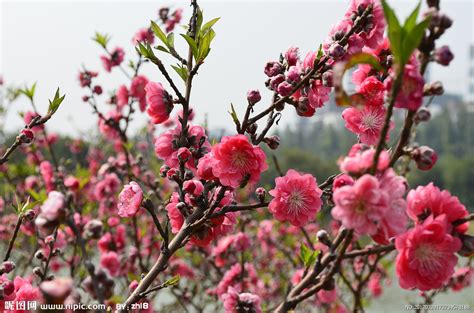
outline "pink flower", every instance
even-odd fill
[[[118,190],[120,186],[120,181],[116,174],[114,173],[107,173],[104,178],[97,183],[94,190],[94,194],[97,200],[102,201],[104,201],[115,194]]]
[[[139,75],[134,78],[133,79],[130,88],[130,94],[131,96],[136,98],[139,102],[139,107],[141,112],[144,112],[146,108],[147,103],[146,100],[146,92],[145,88],[149,81],[146,77],[142,75]]]
[[[310,220],[314,220],[322,205],[321,197],[322,191],[318,186],[315,178],[309,174],[300,174],[294,170],[290,169],[284,177],[277,177],[275,180],[275,189],[268,191],[275,198],[269,203],[268,210],[280,221],[288,221],[292,224],[299,227],[305,224]]]
[[[40,165],[40,172],[43,178],[46,188],[47,191],[49,192],[55,189],[54,178],[54,171],[53,167],[50,162],[46,161],[42,161]]]
[[[471,267],[467,266],[468,267],[462,267],[457,269],[454,274],[450,282],[451,287],[453,291],[459,291],[471,285],[473,270]]]
[[[360,144],[355,144],[351,149],[347,157],[339,161],[339,165],[341,172],[356,174],[365,172],[367,170],[372,167],[374,159],[375,152],[375,148],[370,148],[364,145]],[[388,167],[390,160],[389,154],[386,150],[382,150],[378,160],[377,166],[377,170],[382,171]]]
[[[368,282],[368,288],[372,294],[374,298],[375,298],[379,297],[382,293],[383,289],[382,291],[381,277],[380,273],[374,273],[370,278]]]
[[[173,107],[172,97],[168,93],[164,88],[161,83],[150,82],[145,86],[146,96],[146,100],[149,106],[147,110],[148,115],[150,116],[154,124],[159,124],[164,122],[168,119]]]
[[[109,140],[114,140],[118,138],[119,134],[116,129],[112,126],[111,127],[110,122],[115,121],[113,122],[118,123],[122,117],[121,113],[116,110],[117,109],[112,109],[112,110],[106,113],[104,117],[104,119],[100,118],[98,124],[99,122],[99,129],[102,134]]]
[[[221,142],[212,147],[211,151],[212,155],[211,163],[213,175],[219,179],[222,185],[236,188],[247,182],[255,183],[260,179],[260,174],[268,168],[265,161],[266,157],[264,152],[260,147],[252,145],[245,135],[235,135],[233,136],[226,136],[222,138]]]
[[[368,5],[372,5],[373,7],[371,14],[374,17],[364,25],[362,25],[364,31],[360,33],[360,37],[364,40],[366,46],[372,48],[376,48],[378,44],[382,41],[386,25],[383,10],[381,4],[379,0],[351,0],[348,10],[344,16],[352,21],[354,21],[355,16],[360,16],[361,13],[366,9]]]
[[[233,313],[246,312],[261,313],[260,297],[251,293],[240,293],[235,289],[231,286],[230,286],[227,291],[222,297],[224,303],[224,307],[225,313]]]
[[[41,213],[47,220],[52,221],[56,221],[64,216],[65,212],[66,199],[64,195],[57,191],[52,191],[48,193],[48,197],[41,207]]]
[[[345,121],[345,127],[350,131],[358,135],[361,142],[366,144],[373,145],[377,144],[379,140],[380,134],[384,124],[386,109],[382,106],[363,106],[363,108],[353,107],[348,108],[343,111],[342,116]]]
[[[246,275],[244,275],[244,279],[240,280],[242,268],[241,264],[235,264],[226,272],[224,274],[221,280],[215,290],[215,293],[220,297],[227,293],[229,287],[233,287],[237,292],[241,292],[244,290],[249,290],[253,292],[258,290],[258,286],[257,286],[259,282],[256,271],[254,267],[251,263],[245,263],[244,267]]]
[[[428,217],[423,224],[417,225],[412,229],[397,238],[395,244],[398,254],[396,261],[396,272],[399,279],[400,286],[405,289],[411,289],[416,288],[422,291],[441,288],[446,281],[453,275],[455,266],[457,262],[457,258],[455,254],[461,247],[461,242],[458,237],[454,237],[449,234],[451,227],[445,214],[443,214],[435,218],[432,216]]]
[[[118,89],[116,93],[116,103],[119,109],[120,110],[127,105],[128,105],[129,99],[129,92],[126,86],[125,85],[121,85]]]
[[[400,108],[405,108],[411,111],[416,111],[421,106],[423,99],[423,93],[424,81],[423,77],[420,72],[419,67],[419,63],[415,55],[410,58],[410,62],[405,66],[403,77],[401,89],[396,98],[395,107]],[[385,81],[386,90],[388,91],[392,89],[393,84],[394,80],[394,74],[392,73]]]
[[[464,205],[459,200],[457,197],[453,196],[446,190],[442,191],[431,183],[425,186],[420,186],[415,189],[410,191],[407,196],[407,213],[410,218],[417,223],[421,223],[425,218],[431,214],[435,217],[445,214],[448,222],[451,223],[459,219],[465,218],[469,213]],[[469,223],[467,222],[455,228],[457,232],[465,233],[469,227]]]
[[[372,237],[375,241],[381,244],[388,244],[390,239],[406,231],[408,221],[406,213],[406,203],[404,196],[407,188],[407,184],[405,178],[401,176],[397,176],[393,169],[389,168],[384,173],[379,179],[380,186],[382,190],[387,196],[389,208],[381,220],[379,225],[378,232],[374,235]]]
[[[100,260],[100,264],[103,268],[107,269],[110,275],[114,277],[115,277],[119,274],[120,270],[120,263],[119,258],[116,252],[110,251],[111,252],[106,252],[101,256]]]
[[[143,193],[139,185],[136,182],[132,181],[130,183],[124,186],[124,188],[119,195],[118,211],[118,215],[122,217],[133,217],[138,211],[141,205],[143,198]]]
[[[150,28],[142,28],[136,33],[132,40],[132,44],[136,45],[138,42],[142,42],[142,43],[146,42],[152,45],[154,41],[154,35]]]
[[[17,276],[14,281],[15,291],[16,296],[14,300],[12,301],[17,302],[21,302],[36,301],[41,299],[41,294],[38,288],[37,287],[33,287],[29,281],[18,276]],[[23,312],[21,311],[15,311],[18,312]]]
[[[342,222],[343,226],[350,229],[354,229],[359,235],[367,234],[372,235],[377,232],[377,227],[388,209],[388,202],[387,195],[382,191],[378,180],[373,176],[366,174],[359,178],[352,186],[348,185],[337,189],[333,195],[335,206],[332,211],[332,216],[336,219]]]
[[[285,59],[287,60],[288,66],[295,66],[299,60],[299,48],[295,47],[289,47],[285,54]]]
[[[181,124],[178,124],[174,129],[166,131],[155,140],[155,153],[160,159],[164,160],[165,164],[172,168],[179,167],[178,150],[179,148],[177,143],[181,135]],[[188,131],[188,141],[194,149],[202,154],[207,153],[211,148],[204,129],[200,126],[190,125]],[[192,170],[196,169],[197,157],[193,156],[186,161],[186,166]],[[201,147],[200,145],[200,141],[204,141]]]
[[[375,76],[369,76],[357,87],[357,91],[364,97],[365,103],[367,105],[377,106],[381,106],[384,102],[384,98],[385,88],[384,84]]]
[[[80,186],[80,182],[79,181],[76,177],[72,176],[68,176],[64,181],[65,188],[66,187],[70,189],[73,191],[75,191],[79,190]]]
[[[107,72],[111,72],[111,69],[116,66],[118,66],[123,62],[125,53],[124,52],[122,48],[118,47],[117,46],[110,54],[110,56],[101,56],[100,58],[102,62],[104,68]]]

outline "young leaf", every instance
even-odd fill
[[[388,36],[392,52],[397,63],[401,63],[401,58],[403,30],[395,13],[385,0],[382,0],[382,4],[388,28]]]
[[[412,12],[409,17],[405,20],[404,27],[404,28],[408,33],[415,27],[421,4],[421,2],[419,2],[417,6]]]
[[[185,34],[181,34],[182,37],[186,40],[188,44],[191,49],[193,55],[195,59],[196,61],[198,57],[198,48],[196,43],[194,39],[189,36]]]
[[[240,130],[241,123],[240,125],[240,122],[238,118],[238,116],[232,103],[231,104],[231,111],[228,113],[230,113],[232,118],[234,122]]]
[[[48,114],[52,115],[56,112],[60,105],[63,101],[66,95],[60,96],[59,89],[59,87],[58,87],[53,100],[49,100]]]
[[[151,27],[155,35],[167,46],[168,46],[168,40],[166,35],[157,24],[153,21],[151,21]]]
[[[167,46],[170,47],[174,47],[174,33],[169,33],[167,37]]]
[[[217,18],[215,18],[209,21],[205,24],[202,27],[200,32],[203,34],[204,34],[209,30],[210,30],[215,23],[217,23],[217,21],[221,18],[219,17]]]
[[[414,26],[410,32],[406,34],[406,39],[405,37],[402,57],[402,61],[405,65],[409,60],[413,52],[419,45],[425,33],[425,31],[429,24],[429,19],[425,19],[425,20]]]
[[[37,83],[35,82],[32,86],[31,88],[25,87],[24,89],[20,89],[19,92],[27,97],[28,97],[32,102],[34,97],[36,86]]]
[[[110,39],[110,36],[107,34],[101,34],[98,32],[97,31],[94,38],[92,38],[92,39],[105,49],[106,49],[108,43]]]
[[[186,67],[171,65],[171,66],[183,80],[184,81],[186,82],[188,77],[188,72]]]
[[[157,45],[159,46],[155,46],[155,49],[159,50],[166,53],[170,53],[170,51],[165,47],[161,45]]]
[[[181,276],[177,275],[175,276],[170,279],[166,281],[165,282],[164,284],[166,287],[173,286],[179,283],[180,279],[180,277]]]

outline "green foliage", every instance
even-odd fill
[[[57,110],[65,98],[65,95],[60,96],[59,87],[57,89],[54,97],[53,100],[49,100],[48,114],[53,115]]]
[[[99,44],[102,48],[106,49],[107,47],[107,45],[110,39],[110,36],[107,34],[106,33],[102,34],[98,32],[97,31],[94,38],[92,38],[92,39]]]
[[[30,99],[30,101],[33,101],[35,93],[35,91],[37,83],[35,82],[30,88],[26,86],[22,89],[18,89],[18,91],[19,93],[24,95]]]
[[[309,248],[304,244],[302,244],[300,250],[300,256],[299,256],[305,267],[309,267],[313,265],[316,261],[317,255],[318,257],[319,250],[315,251],[314,251]]]
[[[425,30],[429,23],[429,17],[417,24],[416,21],[418,16],[421,3],[415,8],[402,26],[399,21],[393,9],[388,4],[386,0],[382,0],[382,4],[388,28],[388,36],[390,43],[392,52],[394,56],[399,72],[401,72],[408,61],[413,52],[419,45],[425,33]]]

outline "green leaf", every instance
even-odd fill
[[[156,46],[155,49],[159,50],[166,53],[170,53],[170,52],[166,47],[159,45],[160,46]]]
[[[198,54],[197,61],[201,61],[205,59],[209,53],[210,49],[210,45],[212,40],[214,31],[211,29],[210,31],[206,33],[199,44],[199,50]]]
[[[241,125],[239,120],[238,117],[238,116],[232,103],[231,104],[231,111],[228,113],[230,113],[232,118],[234,122],[238,127],[240,130],[240,125]]]
[[[203,13],[201,9],[199,7],[198,10],[197,15],[196,28],[196,32],[197,34],[201,32],[200,31],[203,21]]]
[[[421,5],[421,1],[420,1],[417,6],[412,12],[409,17],[405,20],[404,27],[404,28],[408,33],[415,27],[417,18],[418,16]]]
[[[196,61],[198,58],[198,48],[196,43],[194,39],[189,36],[185,34],[180,34],[187,42],[190,48],[195,59]]]
[[[382,0],[382,4],[388,28],[388,36],[392,52],[397,63],[400,63],[401,59],[402,44],[403,30],[395,13],[385,0]]]
[[[173,34],[172,32],[168,34],[167,39],[167,46],[170,47],[174,47],[174,32]]]
[[[173,286],[179,283],[180,279],[180,277],[181,276],[177,275],[173,277],[172,278],[167,280],[164,284],[166,287]]]
[[[20,89],[19,92],[27,97],[28,97],[32,102],[35,94],[35,91],[37,83],[35,82],[29,89],[26,85],[24,89]]]
[[[188,77],[188,71],[186,67],[178,65],[179,66],[172,65],[171,66],[183,80],[184,81],[186,82]]]
[[[306,267],[312,266],[316,261],[316,259],[319,253],[319,251],[314,251],[309,248],[304,244],[302,244],[300,248],[300,258],[305,266]]]
[[[157,24],[153,21],[151,21],[151,27],[155,35],[167,46],[168,46],[168,40],[166,35]]]
[[[92,39],[105,49],[106,49],[108,43],[110,39],[110,37],[109,35],[105,33],[106,34],[101,34],[98,32],[97,31],[94,38],[92,38]]]
[[[401,58],[402,60],[402,64],[405,65],[409,60],[413,52],[419,45],[424,36],[426,28],[427,28],[430,22],[429,18],[412,27],[414,28],[406,35],[404,42],[403,50]]]
[[[53,115],[57,110],[63,101],[66,95],[60,96],[59,87],[57,89],[53,100],[49,100],[48,114]]]
[[[209,21],[205,24],[202,27],[200,32],[203,34],[204,34],[213,27],[214,24],[218,22],[217,21],[221,18],[219,17],[217,18],[215,18]]]

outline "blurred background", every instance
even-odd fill
[[[106,91],[112,91],[129,80],[117,69],[106,75],[100,63],[101,48],[91,39],[96,31],[111,34],[110,47],[120,46],[124,48],[127,60],[136,58],[132,37],[139,29],[147,26],[150,20],[156,18],[159,7],[184,8],[184,22],[190,15],[188,1],[129,1],[4,1],[0,1],[0,73],[6,86],[23,87],[37,82],[36,99],[40,113],[46,111],[48,101],[58,86],[67,96],[59,111],[48,124],[48,128],[61,135],[60,145],[68,137],[77,137],[91,141],[97,136],[97,121],[88,105],[81,100],[84,91],[79,87],[77,76],[82,67],[99,72],[98,81]],[[205,20],[222,17],[215,27],[217,34],[210,54],[195,81],[191,102],[196,112],[195,123],[206,124],[211,134],[217,137],[234,131],[229,112],[231,102],[241,116],[246,106],[246,92],[250,89],[260,89],[263,97],[262,106],[270,102],[271,92],[265,92],[263,67],[267,61],[275,60],[290,46],[299,46],[302,56],[317,49],[332,25],[343,17],[348,1],[327,0],[322,1],[199,1],[204,11]],[[454,20],[454,24],[439,41],[438,46],[449,45],[456,57],[448,68],[433,63],[424,79],[429,82],[439,80],[444,84],[445,95],[434,98],[430,107],[432,120],[417,127],[417,142],[431,147],[437,151],[439,158],[437,165],[430,172],[422,172],[414,168],[407,174],[411,185],[425,184],[432,181],[441,188],[450,189],[472,212],[474,204],[474,87],[474,0],[441,0],[441,10]],[[278,151],[278,160],[283,171],[290,167],[314,174],[320,181],[337,171],[336,159],[345,154],[356,140],[355,136],[344,128],[341,111],[332,100],[312,118],[297,118],[291,107],[286,110],[275,134],[281,136],[281,147]],[[0,144],[7,142],[24,123],[18,112],[29,110],[27,98],[21,98],[6,109],[1,122]],[[390,312],[403,312],[406,299],[414,295],[400,291],[395,281],[390,292],[386,292],[368,311],[375,312],[389,308]],[[453,303],[474,305],[470,297],[471,288],[458,294],[438,298],[436,303]],[[406,16],[418,1],[394,1],[390,1],[400,18]],[[139,135],[148,118],[143,114],[134,119],[131,130]],[[147,64],[143,72],[150,80],[164,82],[156,69]],[[276,174],[274,166],[270,165],[270,170],[263,176],[264,182],[271,183]],[[107,95],[103,95],[101,105],[105,112]],[[391,141],[397,140],[398,128],[392,132]],[[182,41],[177,47],[186,48]],[[401,121],[404,117],[400,114],[396,119]]]

